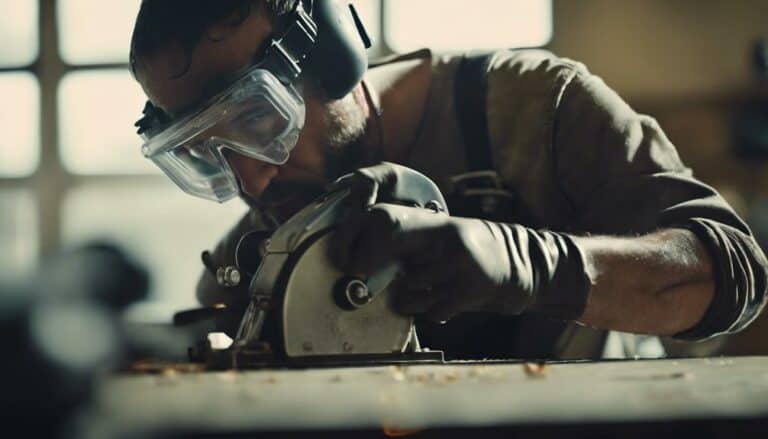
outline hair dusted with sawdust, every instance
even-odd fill
[[[206,33],[206,29],[211,25],[229,17],[236,17],[233,26],[241,24],[255,10],[262,6],[273,22],[278,23],[282,17],[292,11],[300,0],[143,0],[135,23],[130,45],[130,68],[135,73],[137,59],[154,53],[169,44],[180,44],[188,59],[186,67],[178,76],[182,76],[188,69],[192,52]]]

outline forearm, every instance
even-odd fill
[[[694,234],[685,229],[667,229],[639,237],[574,237],[575,242],[583,250],[586,270],[592,282],[589,298],[585,311],[579,321],[590,326],[620,331],[661,335],[674,335],[689,329],[699,322],[712,301],[715,287],[711,261],[706,249]]]

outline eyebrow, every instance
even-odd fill
[[[244,74],[255,66],[263,62],[267,51],[270,46],[274,36],[270,34],[258,49],[248,65],[233,72],[218,75],[208,80],[201,88],[200,97],[191,104],[184,107],[180,110],[171,112],[166,110],[167,113],[174,119],[193,113],[200,106],[218,94],[224,91],[238,80],[242,78]]]
[[[218,94],[222,92],[235,83],[243,74],[243,70],[239,70],[235,73],[224,74],[215,77],[207,81],[200,89],[201,90],[200,97],[189,104],[176,111],[165,111],[174,119],[176,119],[194,113],[199,107]]]

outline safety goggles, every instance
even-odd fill
[[[286,162],[297,141],[305,120],[305,106],[300,94],[292,85],[302,71],[302,64],[317,40],[317,26],[302,6],[302,2],[297,2],[292,18],[282,33],[271,41],[262,61],[252,67],[220,93],[211,98],[195,112],[173,119],[148,102],[144,111],[144,117],[136,123],[143,140],[142,153],[162,170],[184,191],[195,196],[219,202],[223,202],[237,196],[240,191],[237,179],[227,160],[227,154],[231,152],[273,164],[279,165]]]
[[[238,182],[227,160],[227,151],[273,164],[279,165],[286,162],[304,124],[305,114],[304,101],[293,86],[283,84],[268,70],[256,67],[249,71],[222,93],[214,97],[197,112],[173,123],[154,136],[147,136],[141,152],[162,170],[183,190],[189,194],[214,201],[223,202],[237,196],[239,192]]]

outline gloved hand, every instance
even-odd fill
[[[445,209],[445,202],[439,189],[435,183],[427,177],[419,172],[404,166],[387,162],[383,162],[376,165],[359,169],[352,173],[341,177],[329,186],[328,192],[343,187],[349,187],[352,191],[351,198],[360,204],[361,209],[377,203],[389,203],[411,205],[418,204],[417,200],[434,200]]]
[[[446,214],[425,209],[379,202],[364,209],[364,213],[350,217],[339,229],[332,256],[338,266],[347,273],[367,275],[392,262],[399,262],[402,268],[402,276],[398,281],[395,305],[404,314],[425,314],[432,320],[445,321],[465,311],[487,311],[515,314],[528,310],[567,320],[579,317],[583,311],[591,284],[585,272],[582,253],[568,235],[544,231],[537,231],[518,225],[501,224],[478,219],[450,217]],[[361,170],[356,174],[358,194],[365,195],[365,187],[378,191],[360,198],[370,203],[380,199],[383,187],[386,197],[405,192],[405,187],[397,187],[399,170],[386,163],[385,168],[377,167]]]

